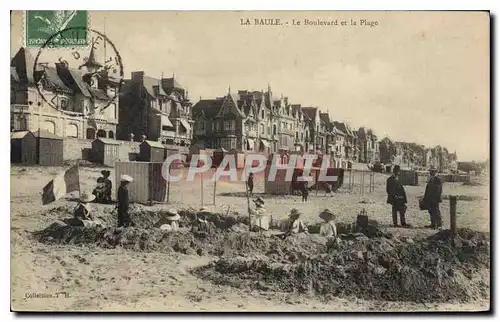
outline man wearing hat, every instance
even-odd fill
[[[159,227],[161,230],[170,231],[177,231],[179,228],[178,221],[180,217],[176,209],[169,209],[163,219],[167,222]]]
[[[326,237],[331,237],[336,238],[337,236],[337,231],[335,221],[334,223],[335,215],[328,209],[324,209],[319,215],[319,217],[325,221],[320,227],[320,235]]]
[[[212,233],[215,229],[215,225],[211,222],[208,221],[207,218],[210,213],[207,208],[203,207],[202,207],[196,216],[196,220],[194,222],[192,226],[192,231],[195,232]]]
[[[300,211],[295,208],[291,210],[289,217],[289,221],[288,230],[287,234],[295,234],[305,232],[303,233],[308,233],[308,229],[301,219],[299,219],[301,215]]]
[[[129,206],[129,200],[128,187],[129,183],[133,181],[133,178],[130,176],[125,174],[120,177],[120,187],[118,188],[117,197],[118,221],[118,227],[123,227],[136,226],[132,221],[128,212]]]
[[[89,204],[91,202],[95,199],[95,196],[91,194],[85,193],[87,192],[82,192],[80,195],[80,201],[74,211],[74,218],[81,221],[86,220],[93,220],[93,219],[90,213],[91,213],[91,208]]]
[[[399,211],[402,226],[406,226],[405,214],[407,207],[406,205],[407,201],[406,193],[404,188],[400,181],[399,182],[400,166],[395,164],[392,175],[388,178],[386,182],[387,202],[392,205],[392,214],[393,224],[395,227],[398,226],[398,220],[397,215]]]
[[[254,204],[255,202],[256,208],[254,212],[253,211],[254,216],[252,218],[252,230],[256,231],[260,231],[262,230],[266,231],[269,230],[269,216],[265,207],[265,202],[263,198],[259,197],[253,200]]]
[[[438,170],[434,167],[429,170],[430,177],[425,190],[423,201],[422,201],[428,210],[430,215],[431,225],[427,227],[434,229],[438,229],[442,227],[442,220],[439,205],[441,201],[442,193],[442,184],[440,179],[436,175]]]
[[[248,191],[250,195],[253,195],[254,181],[254,173],[250,173],[248,177],[247,182]]]

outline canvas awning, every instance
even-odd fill
[[[261,140],[263,139],[260,140],[263,145],[268,148],[270,147],[269,141],[268,143],[266,140]]]
[[[249,138],[247,139],[248,143],[249,147],[250,145],[250,149],[253,149],[254,147],[254,140]]]
[[[186,130],[187,131],[189,132],[190,128],[190,126],[188,122],[184,120],[181,119],[180,122]]]
[[[174,127],[172,123],[166,115],[161,114],[161,122],[162,126],[173,127]]]

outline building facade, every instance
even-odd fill
[[[282,96],[278,98],[274,96],[269,86],[267,92],[242,90],[232,93],[230,88],[225,96],[212,99],[202,99],[193,106],[193,116],[195,120],[195,141],[198,146],[208,148],[223,148],[227,150],[235,149],[241,151],[270,153],[303,150],[309,131],[305,129],[303,116],[300,105],[293,105],[288,102],[288,98]]]
[[[131,79],[125,81],[120,97],[120,115],[118,131],[118,137],[123,140],[132,140],[141,141],[144,137],[148,140],[157,141],[171,145],[188,146],[192,145],[193,131],[192,108],[187,91],[176,81],[175,77],[158,79],[147,76],[143,71],[131,72]]]
[[[80,70],[62,63],[34,65],[34,60],[30,53],[24,48],[20,48],[11,61],[11,131],[29,130],[34,131],[42,129],[63,138],[95,139],[97,136],[115,139],[119,117],[118,112],[119,96],[117,92],[121,81],[114,75],[108,72],[94,57],[93,49],[91,48],[86,62]]]

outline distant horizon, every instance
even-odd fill
[[[290,103],[319,108],[333,119],[348,124],[357,129],[361,126],[372,129],[380,140],[387,136],[394,141],[413,142],[430,148],[439,145],[456,152],[459,160],[485,160],[489,158],[490,89],[489,15],[482,12],[258,12],[263,18],[277,16],[283,19],[324,18],[367,19],[379,22],[377,27],[356,28],[312,27],[272,27],[240,26],[240,18],[255,16],[255,11],[202,12],[90,11],[90,27],[96,30],[103,30],[119,51],[124,63],[124,77],[129,79],[132,71],[144,71],[146,75],[155,78],[174,76],[187,89],[194,105],[199,98],[208,99],[226,95],[229,85],[234,93],[241,89],[266,90],[269,83],[276,96],[287,95]],[[22,35],[11,34],[11,58],[22,45]],[[22,30],[22,19],[14,19],[16,15],[22,17],[22,11],[12,11],[11,30]],[[55,50],[48,56],[54,63],[65,53]],[[27,48],[35,57],[38,50]]]

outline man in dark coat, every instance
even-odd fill
[[[431,225],[427,227],[434,229],[438,229],[442,227],[442,220],[439,205],[441,201],[442,191],[442,184],[440,179],[436,176],[437,172],[437,169],[433,168],[429,170],[430,176],[429,180],[426,186],[423,202],[426,206],[429,212],[431,221]]]
[[[386,185],[387,199],[387,203],[392,204],[392,212],[393,224],[396,228],[398,225],[397,215],[399,211],[400,217],[401,225],[406,226],[405,214],[407,207],[406,205],[407,201],[406,193],[404,188],[398,178],[400,173],[400,167],[396,164],[393,169],[393,173],[387,180]]]
[[[133,181],[133,178],[128,175],[122,175],[120,187],[118,188],[117,199],[118,221],[118,227],[124,227],[135,226],[131,219],[129,213],[128,215],[129,201],[128,188],[128,184]]]
[[[254,173],[250,173],[248,177],[247,183],[248,187],[248,191],[251,196],[253,194],[254,182]]]

